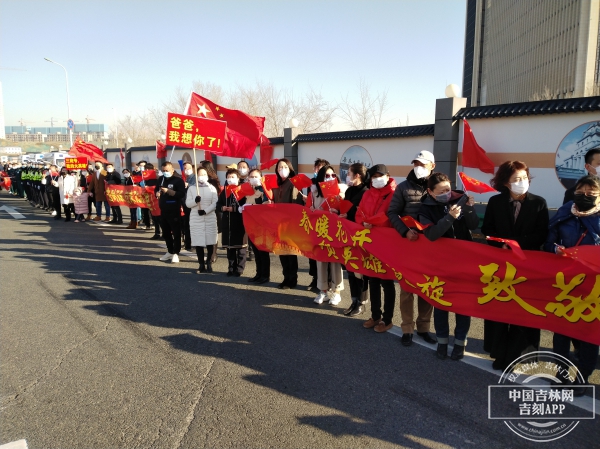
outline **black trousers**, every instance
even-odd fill
[[[286,255],[284,256],[279,256],[280,262],[281,262],[284,279],[284,282],[291,287],[295,287],[297,285],[298,275],[298,261],[297,256],[293,255]]]
[[[122,212],[120,206],[113,206],[115,207],[111,207],[113,218],[116,222],[121,222],[123,221]]]
[[[88,195],[88,215],[91,215],[92,213],[92,205],[93,203],[95,207],[95,202],[93,198],[93,197]]]
[[[167,246],[168,252],[171,254],[179,254],[181,250],[181,216],[178,214],[174,216],[165,215],[161,215],[160,220],[163,233],[163,237]]]
[[[56,217],[61,217],[61,208],[60,197],[59,192],[57,187],[56,189],[54,189],[52,193],[52,197],[53,205],[54,209],[57,213]]]
[[[75,215],[74,203],[71,203],[67,205],[63,205],[64,211],[66,218],[66,220],[70,220],[72,214]]]
[[[160,236],[161,234],[161,217],[152,215],[152,221],[155,227],[154,235]]]
[[[196,252],[199,265],[200,269],[205,267],[204,247],[200,246],[196,246]],[[215,245],[207,245],[206,250],[207,248],[207,257],[206,259],[209,266],[211,265],[211,259],[214,251]]]
[[[247,255],[247,248],[227,248],[227,256],[229,264],[228,272],[236,272],[243,273],[245,267]]]
[[[598,358],[599,346],[588,342],[580,341],[579,346],[579,356],[576,365],[581,374],[587,384],[589,377],[595,369]],[[558,354],[568,359],[570,351],[571,337],[556,333],[554,333],[553,340],[553,351]],[[562,368],[569,368],[565,366]]]
[[[347,271],[348,275],[348,279],[350,287],[351,298],[357,298],[361,303],[365,303],[367,299],[368,293],[369,281],[369,277],[363,275],[362,278],[358,278],[354,272]]]
[[[373,320],[378,320],[382,318],[386,325],[392,322],[396,298],[395,289],[395,282],[392,280],[383,279],[371,277],[369,279],[369,283],[371,306],[371,312]],[[384,292],[383,315],[381,309],[381,289],[382,287]]]
[[[182,232],[184,239],[184,245],[185,249],[189,250],[191,249],[191,245],[190,222],[190,214],[191,210],[184,206],[184,215],[182,218]]]
[[[146,227],[150,227],[151,223],[150,213],[149,209],[145,208],[143,208],[141,209],[142,215],[142,221]]]
[[[251,246],[255,256],[256,271],[256,275],[260,278],[270,278],[270,256],[269,252],[260,250],[255,246],[251,240],[248,241]]]
[[[309,275],[316,279],[317,276],[317,264],[316,260],[310,259],[309,260]]]

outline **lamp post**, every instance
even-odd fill
[[[63,68],[64,72],[65,70],[66,84],[67,101],[68,109],[68,114],[69,120],[71,120],[70,107],[69,89],[68,82],[68,74],[66,68],[62,65],[56,62],[51,60],[48,58],[43,58],[47,61],[54,64],[58,65]],[[73,145],[73,132],[72,128],[69,128],[70,144],[72,148]]]

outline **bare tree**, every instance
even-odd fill
[[[153,118],[150,113],[145,113],[147,114],[137,116],[127,115],[121,118],[117,121],[119,138],[119,142],[123,143],[126,138],[131,138],[135,146],[136,145],[147,145],[151,144],[160,136],[156,134],[153,124]]]
[[[365,79],[361,78],[358,85],[358,92],[359,96],[358,101],[351,101],[348,93],[343,97],[339,109],[339,117],[343,120],[353,129],[359,129],[380,128],[390,121],[383,118],[389,107],[388,96],[387,91],[380,92],[373,94]]]
[[[300,123],[303,133],[312,133],[328,131],[331,127],[333,118],[337,110],[337,106],[333,106],[329,102],[325,100],[321,93],[316,91],[311,86],[308,92],[305,93],[303,98],[298,102],[294,102],[292,114],[292,118],[296,118]]]

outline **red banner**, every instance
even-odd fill
[[[168,113],[166,136],[166,144],[182,147],[206,150],[216,154],[222,153],[225,139],[225,132],[227,123],[223,121],[201,118],[196,116],[192,116],[170,113]]]
[[[130,208],[139,207],[149,209],[152,215],[155,216],[160,215],[160,209],[157,198],[154,193],[154,187],[125,186],[121,185],[110,185],[106,184],[106,197],[110,206],[126,206]]]
[[[87,163],[88,160],[87,157],[77,157],[75,158],[65,158],[65,168],[69,169],[70,170],[75,170],[86,169],[88,164]]]
[[[349,270],[371,276],[397,280],[402,288],[419,295],[438,308],[465,315],[553,331],[596,344],[600,344],[600,274],[581,260],[538,251],[523,251],[526,257],[525,261],[512,251],[473,242],[442,238],[432,243],[422,235],[414,243],[402,237],[392,228],[365,228],[361,225],[322,211],[311,212],[308,208],[292,204],[275,204],[245,209],[243,214],[245,229],[257,248],[281,254],[303,255],[324,262],[341,262]],[[592,254],[578,255],[588,260],[600,260],[600,247],[585,247]]]

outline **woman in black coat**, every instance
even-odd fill
[[[355,215],[359,204],[364,194],[368,189],[368,174],[366,166],[360,163],[354,163],[349,167],[348,174],[346,181],[349,187],[345,193],[344,199],[350,201],[353,205],[351,209],[345,214],[340,214],[340,218],[345,218],[351,221],[355,221]],[[347,271],[352,303],[344,312],[344,315],[351,316],[356,316],[361,314],[364,310],[364,306],[367,302],[369,278],[366,276]]]
[[[492,186],[501,193],[490,198],[486,210],[481,230],[484,235],[514,240],[525,250],[540,250],[547,237],[549,218],[548,209],[545,198],[528,193],[530,177],[527,165],[520,161],[507,161],[501,165],[491,182]],[[494,360],[493,369],[503,370],[514,360],[526,352],[539,349],[540,330],[527,327],[484,320],[484,348]],[[509,249],[506,244],[488,240],[490,245]]]
[[[240,181],[239,172],[232,168],[227,170],[226,175],[227,185],[219,195],[219,199],[217,203],[217,210],[222,211],[222,237],[222,247],[227,249],[227,256],[229,264],[227,276],[240,276],[244,271],[246,260],[246,251],[247,245],[244,241],[245,231],[242,215],[239,210],[246,202],[246,197],[237,200],[233,192],[228,195],[227,187],[232,186],[238,186]]]

